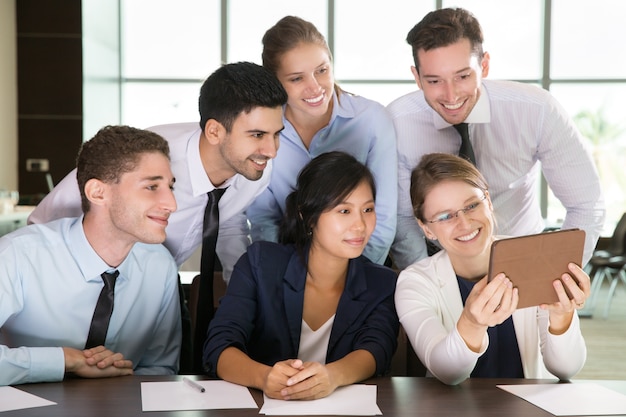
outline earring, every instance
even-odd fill
[[[312,233],[312,229],[308,231],[307,234],[308,236],[312,236],[313,232]]]

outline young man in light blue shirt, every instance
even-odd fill
[[[107,126],[82,146],[77,162],[77,178],[82,200],[83,216],[61,219],[20,229],[0,239],[0,385],[8,385],[61,380],[68,374],[89,378],[107,377],[132,374],[173,374],[177,373],[181,339],[181,326],[176,263],[162,244],[170,214],[177,209],[172,189],[175,180],[170,168],[168,143],[155,133],[123,126]],[[101,273],[119,271],[114,287],[113,307],[103,343],[90,348],[85,344],[103,285]]]

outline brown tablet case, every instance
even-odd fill
[[[519,290],[519,299],[518,308],[534,306],[545,303],[552,303],[558,301],[557,295],[552,285],[552,281],[559,278],[568,271],[567,265],[571,262],[581,266],[584,246],[585,232],[578,229],[571,229],[497,240],[492,243],[491,250],[489,272],[489,280],[499,273],[503,271],[512,282]]]

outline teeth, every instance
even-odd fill
[[[454,105],[448,104],[443,104],[443,105],[446,109],[453,110],[459,109],[464,103],[465,102],[459,102],[461,103],[453,104]]]
[[[267,164],[267,160],[254,160],[253,158],[253,162],[259,165],[263,165]]]
[[[321,95],[315,98],[309,99],[304,99],[305,102],[313,104],[317,103],[323,100],[324,94],[321,94]]]
[[[464,241],[468,241],[474,238],[479,232],[478,228],[477,230],[468,235],[456,238],[458,239],[456,240]]]

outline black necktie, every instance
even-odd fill
[[[114,291],[116,279],[120,272],[116,270],[112,273],[105,272],[101,274],[104,284],[97,302],[94,312],[85,348],[89,349],[97,346],[104,345],[114,304]]]
[[[219,227],[219,215],[218,204],[220,199],[226,190],[225,188],[222,189],[215,189],[207,194],[208,200],[204,215],[203,228],[203,234],[200,271],[200,281],[198,291],[198,302],[196,307],[196,319],[194,333],[194,369],[202,369],[202,356],[203,346],[209,323],[214,315],[213,292],[213,282],[216,253],[216,245]]]
[[[460,123],[452,126],[460,133],[461,139],[461,145],[459,151],[459,156],[468,160],[474,165],[476,165],[475,157],[472,145],[469,138],[469,134],[468,123]]]

